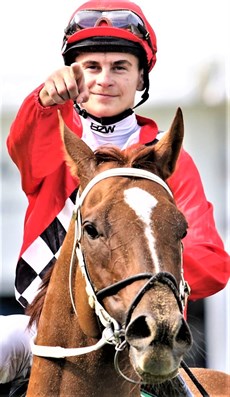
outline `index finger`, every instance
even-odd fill
[[[77,98],[76,99],[77,103],[80,103],[85,102],[88,100],[89,96],[88,89],[85,83],[84,74],[81,66],[76,62],[74,62],[74,63],[70,65],[70,70],[72,75],[76,81],[78,89],[79,94]]]

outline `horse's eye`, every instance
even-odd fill
[[[91,239],[95,239],[99,237],[99,234],[96,228],[93,224],[89,223],[88,223],[84,225],[84,232],[86,232]]]
[[[184,239],[185,238],[187,234],[187,230],[185,230],[181,237],[181,239]]]

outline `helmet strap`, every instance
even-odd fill
[[[148,100],[149,96],[149,76],[147,68],[145,66],[144,71],[144,84],[145,90],[141,97],[141,100],[136,104],[138,105],[135,105],[133,109],[134,109],[139,106],[143,104],[144,102]]]
[[[132,108],[134,109],[141,105],[146,101],[148,100],[149,96],[149,89],[150,88],[146,87],[144,92],[141,97],[142,99]]]
[[[75,101],[74,103],[74,107],[78,114],[83,117],[85,118],[89,117],[96,121],[102,125],[107,125],[114,124],[124,119],[129,116],[133,113],[133,110],[131,108],[127,109],[119,114],[115,116],[107,117],[97,117],[88,112],[84,109],[80,108],[80,107]]]

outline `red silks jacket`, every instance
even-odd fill
[[[82,133],[82,126],[80,117],[73,108],[73,102],[69,101],[62,105],[44,108],[40,104],[38,99],[39,87],[25,99],[12,125],[7,144],[10,156],[17,166],[21,175],[22,187],[28,199],[28,206],[25,218],[24,229],[24,236],[20,256],[30,245],[47,227],[62,209],[66,200],[76,187],[77,182],[71,175],[63,157],[62,144],[60,136],[57,109],[61,109],[62,116],[69,128],[81,137]],[[225,287],[228,281],[230,273],[230,264],[229,255],[225,252],[223,243],[215,227],[212,204],[207,201],[202,184],[199,173],[192,159],[186,151],[182,149],[175,171],[168,181],[178,207],[184,213],[189,225],[188,233],[183,241],[184,247],[184,269],[185,277],[191,288],[190,300],[199,299],[212,295]],[[136,116],[141,129],[140,134],[140,143],[144,144],[153,141],[158,132],[157,124],[152,120],[140,116]]]

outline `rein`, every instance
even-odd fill
[[[101,338],[95,345],[77,348],[65,348],[58,346],[48,346],[36,345],[33,339],[31,342],[32,353],[38,356],[50,358],[62,358],[83,355],[99,349],[106,344],[110,344],[114,345],[116,351],[114,361],[116,370],[127,380],[134,383],[140,383],[128,378],[120,371],[118,363],[118,354],[127,347],[127,343],[124,338],[125,334],[125,329],[131,318],[133,311],[145,293],[151,288],[153,288],[156,282],[167,284],[174,294],[181,312],[183,312],[189,293],[190,289],[183,276],[183,270],[182,268],[181,281],[178,289],[177,283],[173,275],[167,272],[160,272],[155,275],[151,273],[141,273],[120,281],[102,289],[101,291],[95,292],[88,273],[81,246],[82,226],[80,209],[89,191],[99,182],[107,178],[117,176],[124,177],[144,178],[152,181],[163,187],[172,198],[173,195],[167,184],[158,176],[146,170],[130,168],[114,168],[105,171],[95,176],[88,184],[82,192],[81,195],[77,195],[74,213],[76,217],[74,241],[70,264],[69,281],[69,287],[71,302],[76,315],[77,313],[74,301],[72,289],[72,277],[74,262],[75,253],[76,254],[81,271],[86,283],[86,291],[88,295],[89,304],[94,310],[104,328]],[[106,310],[100,302],[106,297],[116,294],[119,290],[136,281],[144,279],[149,279],[138,293],[131,305],[128,312],[125,326],[121,326]],[[206,393],[202,396],[208,396]]]

